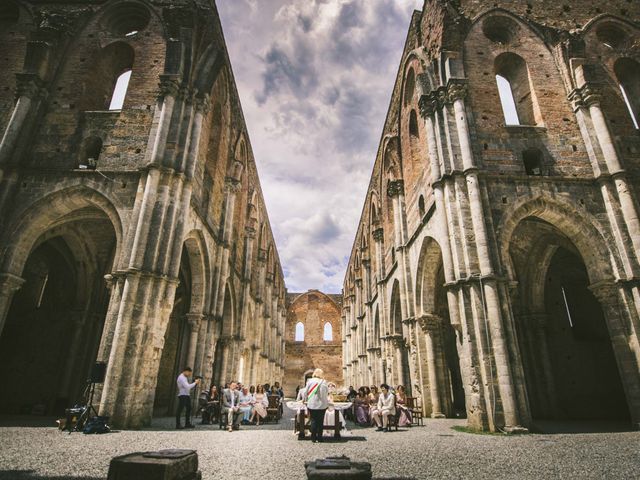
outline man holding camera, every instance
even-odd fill
[[[189,367],[185,367],[177,379],[178,399],[178,405],[176,415],[176,429],[191,428],[196,428],[191,422],[191,397],[190,393],[193,388],[200,383],[200,378],[196,378],[194,382],[189,383],[189,378],[192,374],[192,369]],[[184,428],[180,425],[180,419],[183,408],[186,409],[186,419]]]

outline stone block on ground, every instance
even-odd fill
[[[116,457],[111,460],[107,480],[201,480],[201,474],[198,470],[198,459],[197,452],[193,450],[183,450],[172,449],[153,452],[138,452]]]

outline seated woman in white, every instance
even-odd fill
[[[252,413],[249,421],[251,423],[256,419],[256,425],[259,426],[261,417],[263,419],[267,416],[268,398],[264,391],[264,387],[262,385],[258,385],[255,393],[253,399],[254,400]]]
[[[389,390],[388,385],[382,384],[380,388],[381,392],[378,398],[378,403],[377,407],[374,411],[372,416],[377,426],[377,431],[382,431],[389,432],[389,416],[395,416],[396,412],[395,403],[395,397]]]

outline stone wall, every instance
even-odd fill
[[[341,360],[342,356],[340,308],[342,299],[340,295],[328,295],[316,290],[311,290],[304,294],[290,293],[286,296],[288,300],[287,317],[285,330],[286,348],[284,379],[284,388],[286,396],[295,396],[296,387],[305,385],[305,376],[318,367],[324,370],[327,381],[333,382],[342,387],[343,381]],[[304,335],[303,340],[296,340],[296,327],[299,323],[304,326]],[[325,326],[328,322],[332,327],[332,340],[324,340]]]
[[[640,86],[640,3],[625,1],[602,2],[428,1],[413,16],[344,283],[343,332],[343,368],[346,382],[356,385],[385,382],[405,385],[432,417],[467,415],[470,427],[490,430],[527,428],[547,418],[619,418],[636,423],[640,417],[640,345],[636,319],[640,246],[638,197],[639,137],[621,88],[635,92]],[[497,74],[510,84],[508,91],[515,103],[518,120],[506,122],[498,87]],[[606,384],[613,402],[606,409],[594,384]],[[636,120],[640,115],[637,100],[628,100]],[[600,359],[598,368],[587,367],[588,357]]]

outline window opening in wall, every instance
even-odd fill
[[[296,324],[295,335],[295,341],[299,341],[300,342],[304,341],[304,325],[301,321]]]
[[[506,125],[520,125],[520,121],[518,115],[514,98],[510,82],[504,77],[500,75],[496,75],[496,79],[501,103],[505,119]]]
[[[412,110],[410,114],[409,130],[412,137],[419,137],[419,133],[417,119],[417,115],[415,111],[416,110]]]
[[[640,119],[640,63],[628,57],[624,57],[617,60],[614,65],[614,71],[618,81],[624,101],[631,117],[635,129],[639,129]]]
[[[405,105],[409,104],[412,100],[414,95],[415,89],[415,73],[412,67],[408,73],[406,78],[404,96],[404,101]]]
[[[133,71],[129,70],[123,73],[118,77],[113,93],[109,108],[109,110],[120,110],[123,108],[124,102],[128,88],[132,72]]]
[[[640,127],[631,103],[624,87],[621,83],[620,87],[622,95],[628,110],[633,123],[635,129],[640,129]]]
[[[91,137],[86,140],[85,145],[85,153],[83,161],[80,163],[79,168],[84,169],[89,169],[93,170],[96,169],[98,160],[102,151],[103,144],[101,139],[97,137]]]
[[[523,161],[525,169],[527,175],[540,176],[542,175],[543,156],[541,151],[537,149],[534,148],[523,151]]]
[[[419,202],[418,203],[420,216],[421,218],[424,217],[425,213],[425,202],[424,197],[422,194],[419,198]]]
[[[331,323],[327,322],[326,322],[324,326],[324,330],[323,339],[325,341],[331,341],[333,340],[332,327]]]

